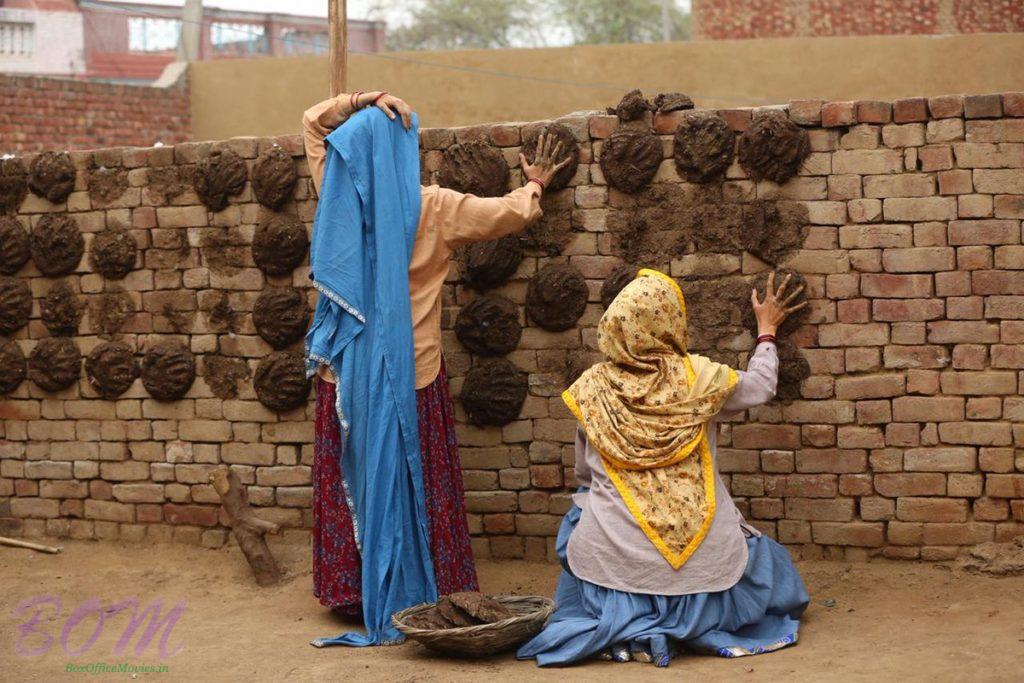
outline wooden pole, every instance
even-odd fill
[[[24,548],[46,553],[55,554],[61,552],[62,548],[58,547],[48,546],[12,538],[4,537],[0,537],[0,545]]]
[[[329,8],[330,73],[330,95],[334,97],[345,90],[347,74],[347,21],[346,0],[328,0]]]

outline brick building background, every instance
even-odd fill
[[[781,109],[809,135],[811,152],[795,177],[783,184],[753,181],[734,160],[720,188],[735,203],[763,200],[804,208],[809,225],[804,241],[783,263],[805,275],[811,316],[792,337],[809,363],[809,374],[792,403],[773,403],[724,423],[719,442],[720,470],[743,512],[754,524],[806,557],[946,559],[967,545],[1024,534],[1024,235],[1024,93],[863,102],[796,101]],[[128,228],[140,249],[135,268],[123,281],[107,281],[92,269],[87,255],[67,280],[86,310],[74,339],[85,356],[103,341],[95,311],[102,296],[123,289],[133,305],[118,336],[140,355],[158,341],[180,340],[196,355],[199,376],[183,400],[155,401],[138,380],[117,400],[100,399],[84,374],[68,389],[48,393],[28,379],[0,401],[0,534],[141,540],[173,539],[217,547],[228,537],[208,474],[222,464],[237,470],[260,514],[299,534],[310,525],[313,404],[278,413],[257,402],[251,377],[271,347],[256,334],[250,311],[265,286],[297,287],[313,302],[305,265],[286,276],[268,276],[255,266],[249,247],[257,225],[268,216],[249,184],[220,211],[209,211],[190,188],[171,196],[151,186],[151,178],[189,171],[216,149],[232,149],[251,167],[258,155],[276,143],[292,155],[300,180],[283,210],[310,228],[316,210],[299,138],[290,136],[71,153],[77,174],[74,190],[60,205],[30,194],[15,215],[26,230],[50,214],[68,214],[86,236],[86,255],[97,233],[114,225]],[[626,197],[607,185],[598,163],[604,141],[619,124],[615,117],[592,114],[561,118],[581,147],[580,166],[569,187],[544,197],[546,215],[570,231],[558,255],[529,250],[510,282],[496,290],[516,303],[524,330],[509,360],[528,375],[529,392],[517,419],[502,427],[471,427],[457,398],[468,370],[480,361],[461,347],[451,328],[459,309],[475,297],[455,268],[445,288],[444,341],[457,417],[470,526],[478,555],[551,559],[554,536],[573,489],[573,420],[558,398],[572,353],[594,351],[602,282],[619,263],[611,218]],[[527,321],[523,308],[528,280],[549,263],[569,263],[583,274],[590,294],[582,319],[568,332],[547,332]],[[510,186],[522,182],[515,167],[525,131],[537,125],[512,123],[422,131],[424,172],[434,178],[445,148],[462,141],[484,140],[500,149],[511,168]],[[753,255],[698,252],[663,264],[691,295],[694,278],[718,282],[763,271],[767,266]],[[29,283],[34,300],[30,322],[11,335],[26,357],[48,333],[40,318],[40,304],[55,283],[30,262],[13,276]],[[680,177],[671,156],[678,112],[652,119],[665,151],[654,182],[693,191]],[[205,379],[213,357],[245,369],[236,398],[218,399]],[[124,170],[126,185],[119,197],[92,198],[89,177],[99,167]],[[734,109],[720,112],[736,131],[744,130],[760,110]],[[237,316],[235,329],[226,332],[212,317],[223,301]],[[740,365],[754,340],[739,333],[729,343]]]
[[[187,78],[182,78],[175,84],[158,88],[149,86],[0,74],[0,155],[54,149],[92,149],[111,146],[150,146],[159,142],[168,145],[191,139],[191,116]]]
[[[773,0],[692,0],[692,30],[694,39],[714,39],[782,38],[818,36],[926,35],[970,33],[1024,32],[1024,4],[1015,0]]]

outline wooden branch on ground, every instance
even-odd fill
[[[258,586],[268,586],[276,583],[282,578],[282,573],[264,538],[266,533],[277,533],[279,529],[278,525],[258,518],[249,504],[246,487],[242,484],[236,472],[226,467],[212,471],[209,478],[210,482],[220,497],[236,539],[254,573]]]
[[[46,553],[55,554],[62,551],[62,547],[57,547],[44,545],[12,538],[0,536],[0,545],[24,548]]]

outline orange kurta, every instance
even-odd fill
[[[448,275],[452,251],[466,243],[494,239],[520,231],[541,216],[540,202],[541,188],[535,183],[528,183],[500,198],[482,198],[435,186],[421,186],[422,203],[419,225],[409,269],[410,292],[414,341],[416,389],[426,387],[437,377],[441,362],[441,298],[443,285]],[[319,192],[326,158],[324,139],[332,131],[321,122],[321,118],[340,101],[347,102],[349,95],[343,94],[310,107],[303,115],[303,139],[310,170],[315,189]],[[329,371],[322,367],[321,376],[330,381]]]

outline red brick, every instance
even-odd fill
[[[1024,218],[1024,195],[1018,194],[1007,194],[1003,195],[997,195],[994,199],[994,215],[998,218]]]
[[[218,508],[213,506],[179,505],[170,503],[163,506],[165,520],[172,524],[176,524],[200,526],[216,526],[218,522]]]
[[[837,318],[839,323],[865,323],[870,322],[871,316],[870,299],[851,299],[837,301]]]
[[[910,522],[965,522],[967,518],[968,506],[967,501],[958,499],[901,497],[897,499],[897,519]]]
[[[769,498],[753,498],[750,502],[750,513],[752,518],[764,520],[781,519],[785,516],[784,504],[782,500]]]
[[[938,425],[939,435],[943,442],[951,444],[960,444],[986,446],[1004,446],[1012,443],[1012,435],[1010,423],[1004,422],[945,422]]]
[[[949,225],[949,243],[954,246],[961,245],[987,245],[1020,244],[1020,221],[1012,220],[993,219],[987,220],[959,220],[951,221]]]
[[[888,523],[887,535],[889,542],[899,545],[920,545],[923,537],[923,525],[919,523],[910,523],[898,521],[893,521]]]
[[[928,322],[928,342],[940,344],[959,343],[994,343],[999,341],[999,325],[977,321],[943,321]]]
[[[859,504],[860,517],[865,521],[879,521],[893,519],[895,515],[895,501],[886,498],[878,497],[865,497],[860,499]]]
[[[848,377],[839,377],[836,381],[836,398],[843,400],[856,399],[891,397],[903,394],[905,387],[905,377],[899,373],[870,375]]]
[[[871,198],[908,197],[928,197],[936,194],[936,181],[933,175],[925,173],[906,173],[899,175],[873,175],[864,177],[864,196]],[[970,172],[967,170],[968,182],[970,182]]]
[[[963,96],[959,95],[947,95],[928,98],[928,106],[931,117],[937,119],[957,117],[962,116],[963,112],[964,100]]]
[[[932,276],[925,274],[886,274],[866,273],[861,276],[861,292],[864,296],[890,298],[920,298],[932,296],[934,290]]]
[[[893,120],[898,123],[913,122],[922,122],[928,120],[928,103],[926,98],[920,97],[897,100],[893,104]]]
[[[930,145],[917,149],[920,171],[931,172],[949,169],[953,168],[954,163],[952,149],[949,145]]]
[[[985,300],[985,317],[997,319],[1010,319],[1011,322],[1002,322],[1007,331],[1002,333],[1000,341],[1013,342],[1015,338],[1011,338],[1008,333],[1011,328],[1007,326],[1014,325],[1012,321],[1018,319],[1024,319],[1024,296],[987,296]],[[1021,339],[1015,343],[1021,343]]]
[[[909,472],[974,472],[976,468],[976,457],[974,448],[964,447],[934,447],[932,448],[915,448],[907,449],[904,454],[904,469]]]
[[[968,194],[973,191],[972,176],[970,170],[961,169],[938,172],[939,195],[953,195]]]
[[[531,481],[534,487],[545,489],[560,488],[563,486],[562,471],[561,467],[554,465],[532,465],[530,468]]]
[[[1024,117],[1024,92],[1002,92],[1004,116],[1015,117]]]
[[[783,407],[783,416],[785,420],[796,423],[842,424],[852,422],[855,414],[855,407],[853,403],[848,401],[795,401]]]
[[[867,455],[865,450],[815,449],[797,450],[795,459],[797,472],[804,473],[853,473],[865,471],[867,464]]]
[[[776,450],[766,450],[761,453],[761,471],[768,473],[791,473],[795,470],[794,463],[794,453],[790,451]]]
[[[984,194],[1004,194],[1015,195],[1024,194],[1024,174],[1018,169],[980,169],[973,170],[973,181],[977,192]]]
[[[734,426],[732,430],[733,446],[737,448],[768,449],[794,449],[800,447],[800,428],[794,425],[772,424],[742,424]]]
[[[883,424],[891,420],[891,403],[887,400],[877,400],[873,401],[858,401],[856,405],[857,423],[862,425],[867,424]]]
[[[727,109],[719,110],[718,114],[724,119],[731,129],[737,132],[742,132],[746,130],[750,124],[752,117],[752,113],[750,109],[739,108],[737,109]]]
[[[943,393],[958,395],[976,395],[1015,394],[1017,387],[1016,374],[1011,371],[991,371],[989,372],[946,372],[941,374],[941,386]]]
[[[1005,368],[1024,369],[1024,348],[1020,345],[995,345],[991,347],[992,355],[992,368]]]
[[[865,547],[878,547],[884,544],[884,523],[858,522],[843,523],[837,522],[812,522],[812,536],[815,543],[826,545]]]
[[[481,492],[466,491],[465,496],[466,508],[468,512],[475,513],[510,512],[516,511],[518,504],[518,498],[515,492],[507,491]]]
[[[950,355],[944,346],[889,345],[884,348],[884,365],[888,368],[940,368],[947,367],[950,362]]]
[[[946,478],[944,474],[938,473],[877,473],[874,478],[874,486],[878,494],[891,498],[903,496],[925,496],[934,495],[941,496],[946,494]]]
[[[84,513],[87,518],[92,519],[116,522],[134,522],[134,505],[113,502],[88,499],[84,501]]]
[[[1024,474],[990,474],[986,476],[986,495],[993,498],[1024,498]]]
[[[910,226],[897,223],[877,223],[879,224],[845,225],[839,228],[839,244],[845,249],[877,249],[881,247],[913,247],[913,231]]]
[[[860,123],[889,123],[892,119],[892,106],[889,102],[879,101],[858,101],[856,104],[856,120]]]
[[[1024,277],[1018,272],[997,270],[984,270],[971,272],[972,291],[974,294],[989,295],[1024,295]]]
[[[853,125],[856,121],[855,102],[848,101],[846,102],[828,102],[823,104],[821,108],[821,123],[824,128]]]
[[[968,399],[966,413],[968,420],[979,420],[998,419],[1002,413],[1002,402],[1000,396],[986,396]]]
[[[965,118],[971,119],[986,118],[998,118],[1002,116],[1002,101],[999,94],[988,94],[986,95],[970,95],[965,97],[963,105]]]
[[[861,372],[874,372],[881,369],[881,355],[879,347],[856,347],[846,349],[846,355],[845,362],[846,368],[848,373]],[[835,380],[828,378],[834,386]]]
[[[854,500],[850,498],[824,499],[802,498],[786,498],[785,503],[785,515],[786,519],[820,521],[851,521],[854,517]]]
[[[930,545],[972,545],[992,541],[994,536],[994,526],[990,524],[976,523],[963,524],[959,523],[934,523],[923,525],[923,543]]]
[[[957,369],[968,370],[978,370],[982,369],[986,366],[988,357],[988,347],[983,345],[971,344],[958,344],[954,349],[952,357],[952,366]]]
[[[994,249],[994,261],[995,267],[999,269],[1020,270],[1024,270],[1024,246],[1016,245],[999,246]]]
[[[900,397],[893,400],[893,417],[898,422],[936,422],[958,420],[963,420],[965,405],[964,399],[959,397],[907,397]]]
[[[943,299],[877,299],[872,302],[872,319],[879,322],[912,321],[924,321],[935,320],[945,317],[946,305]]]
[[[783,497],[834,498],[838,491],[838,480],[835,474],[790,474],[779,476],[765,475],[765,495],[772,497]]]
[[[979,473],[950,473],[947,479],[947,496],[952,497],[976,498],[982,495],[983,489],[983,475]]]
[[[837,431],[837,443],[843,448],[849,449],[866,448],[881,448],[885,446],[884,437],[880,428],[859,426],[840,426]]]
[[[883,216],[886,221],[939,221],[955,219],[957,215],[957,202],[955,197],[925,197],[909,198],[893,197],[884,199],[883,206]]]
[[[818,329],[819,337],[818,341],[820,345],[825,347],[848,346],[883,346],[889,341],[888,326],[883,323],[868,323],[866,324],[830,324],[820,325]]]
[[[718,451],[718,462],[719,470],[724,473],[745,472],[758,472],[759,456],[757,450],[742,450],[731,448],[720,448]]]
[[[1009,507],[1006,499],[978,498],[973,503],[973,511],[975,519],[981,521],[1002,521],[1009,518]]]
[[[816,125],[821,123],[823,100],[794,100],[789,103],[788,113],[791,120],[800,125]]]
[[[984,245],[973,245],[969,246],[961,246],[956,248],[956,258],[959,270],[966,271],[991,269],[993,265],[993,247]]]

